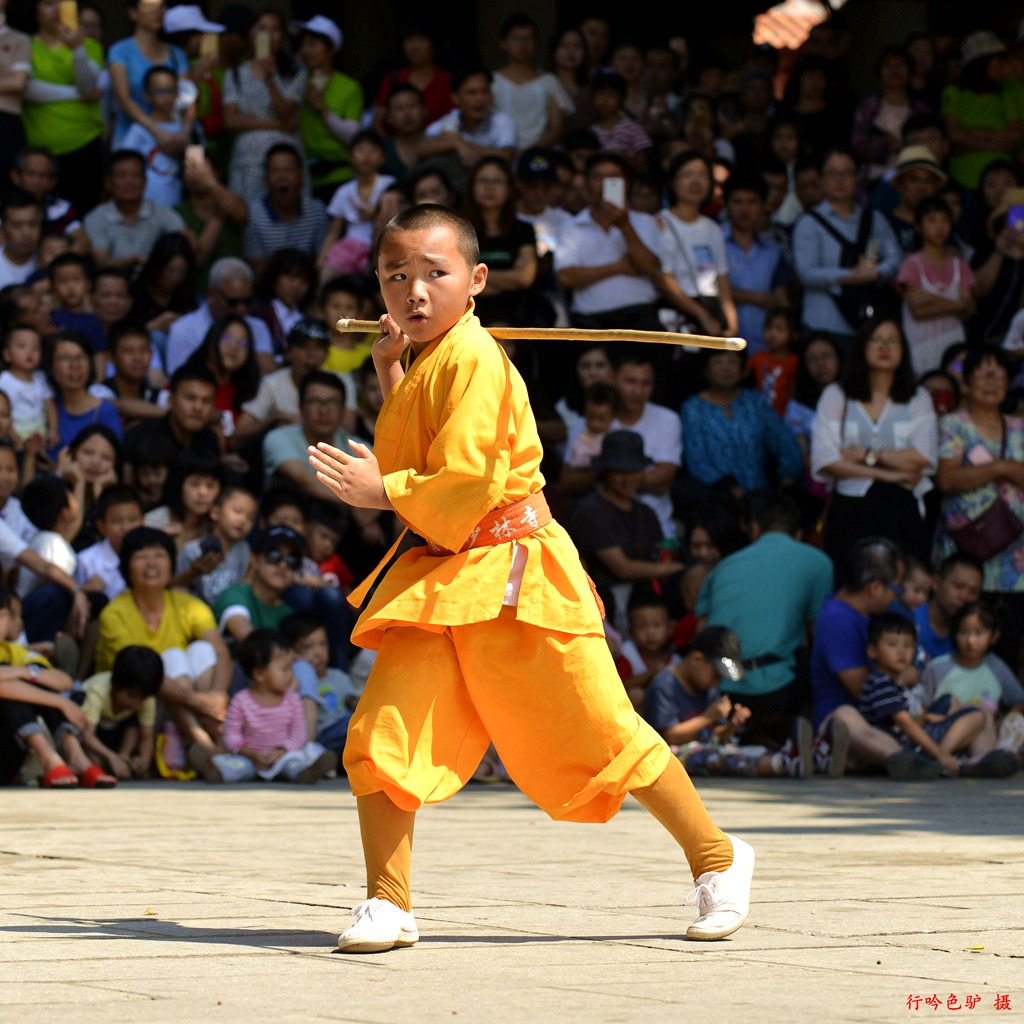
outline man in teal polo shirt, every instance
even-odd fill
[[[740,637],[744,660],[745,679],[724,682],[721,689],[752,710],[745,735],[766,737],[782,742],[788,737],[795,717],[803,711],[809,697],[806,680],[796,677],[796,652],[808,639],[808,632],[832,589],[832,561],[821,552],[795,539],[800,515],[792,500],[777,492],[760,492],[750,496],[750,545],[723,559],[711,572],[702,586],[696,609],[701,628],[712,625],[729,627]]]

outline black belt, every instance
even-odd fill
[[[784,660],[781,656],[773,654],[769,654],[760,657],[748,659],[741,662],[742,668],[747,672],[754,671],[780,662]]]

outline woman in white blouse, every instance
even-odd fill
[[[916,385],[906,341],[898,321],[882,318],[863,323],[854,337],[842,381],[827,387],[819,400],[811,438],[811,469],[814,476],[831,485],[833,493],[825,524],[825,549],[835,563],[838,582],[846,582],[846,558],[857,540],[870,536],[884,536],[928,564],[931,540],[926,524],[923,498],[933,487],[932,479],[937,463],[938,425],[929,393]]]
[[[703,333],[715,336],[734,336],[737,331],[737,313],[730,286],[724,234],[719,225],[699,212],[711,197],[713,182],[711,166],[705,157],[695,152],[683,152],[673,159],[667,171],[672,204],[657,218],[663,241],[663,270],[661,288],[668,301]]]

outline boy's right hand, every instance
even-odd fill
[[[405,350],[411,343],[409,338],[401,329],[395,320],[388,313],[380,316],[379,325],[382,334],[373,342],[372,353],[376,364],[378,360],[388,363],[393,363],[398,361]]]
[[[113,754],[108,757],[111,770],[115,777],[120,780],[129,780],[132,776],[132,770],[127,760],[119,755]]]
[[[727,696],[723,696],[713,703],[708,705],[707,714],[711,720],[716,721],[729,718],[732,712],[732,704],[731,699]]]
[[[954,775],[959,775],[961,767],[959,760],[955,756],[948,754],[944,754],[937,759],[944,769]]]

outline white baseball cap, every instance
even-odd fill
[[[317,15],[305,22],[297,20],[291,22],[289,26],[290,31],[295,34],[302,32],[307,32],[323,36],[331,40],[335,47],[341,49],[343,36],[340,28],[334,21],[322,15]]]
[[[206,20],[199,5],[179,5],[166,10],[164,17],[164,31],[171,35],[184,32],[223,33],[226,26]]]

